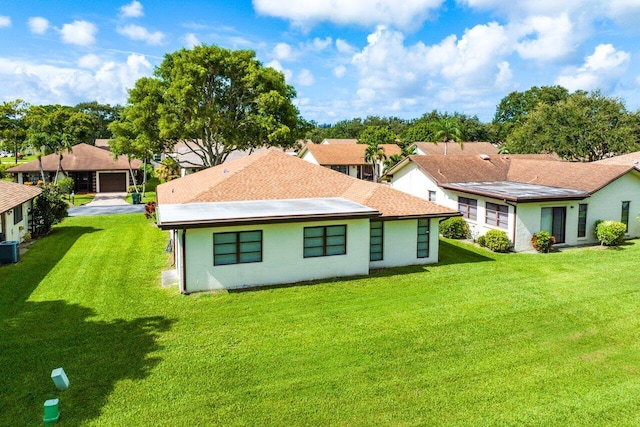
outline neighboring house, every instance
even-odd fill
[[[126,192],[128,185],[134,185],[129,170],[130,166],[126,156],[119,156],[115,158],[112,152],[84,143],[73,146],[70,152],[64,151],[59,177],[69,176],[74,180],[76,193],[113,192]],[[20,184],[27,182],[37,183],[41,179],[39,161],[35,160],[8,169],[7,172],[13,175],[14,181]],[[59,155],[55,153],[42,157],[42,165],[47,178],[47,182],[54,182],[56,172],[58,169]],[[135,159],[131,161],[131,167],[136,175],[137,182],[140,182],[141,175],[139,171],[142,162]]]
[[[202,157],[197,153],[202,153],[202,149],[191,144],[190,146],[183,142],[178,142],[174,147],[171,152],[165,155],[173,158],[178,162],[180,169],[180,176],[185,176],[199,171],[205,169]],[[274,148],[261,147],[256,149],[244,150],[235,150],[229,154],[224,163],[246,157],[252,154],[271,149],[282,151],[282,149]],[[295,155],[296,153],[294,149],[283,151],[291,155]]]
[[[500,229],[505,231],[513,243],[515,251],[532,250],[531,241],[532,235],[542,230],[549,232],[555,236],[558,244],[573,245],[596,243],[593,224],[597,220],[616,220],[627,224],[627,237],[640,237],[640,222],[636,220],[640,205],[640,171],[633,166],[608,165],[593,163],[579,163],[550,160],[544,155],[444,156],[440,155],[422,156],[410,156],[388,171],[388,178],[394,188],[459,210],[467,221],[474,237],[485,234],[489,229]]]
[[[22,241],[24,237],[29,231],[29,218],[32,206],[33,199],[37,197],[42,191],[39,187],[23,185],[0,180],[0,241],[11,240]]]
[[[298,153],[298,157],[311,163],[323,166],[362,180],[373,181],[373,166],[365,161],[365,150],[368,148],[366,144],[324,144],[308,144]],[[380,144],[386,156],[401,155],[402,151],[398,145],[394,144]],[[383,170],[384,166],[383,162],[379,162],[379,170]]]
[[[463,142],[462,147],[459,142],[450,141],[448,142],[416,142],[412,145],[416,147],[415,155],[478,155],[482,154],[491,155],[498,155],[498,147],[497,147],[489,142]]]
[[[368,274],[371,268],[434,263],[438,261],[438,223],[443,218],[459,215],[456,211],[395,190],[387,185],[365,182],[301,160],[274,150],[268,150],[171,181],[157,187],[157,223],[162,229],[171,231],[180,289],[184,293],[217,289],[228,289],[288,283],[333,277]]]

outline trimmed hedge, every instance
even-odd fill
[[[494,252],[508,252],[511,248],[511,243],[506,233],[502,230],[492,229],[487,232],[484,236],[484,242],[486,247]]]
[[[466,221],[461,217],[452,217],[440,223],[439,229],[441,234],[446,238],[455,239],[463,239],[469,237],[469,227]]]
[[[602,221],[597,224],[596,231],[596,235],[601,244],[605,246],[619,246],[623,242],[626,229],[626,225],[620,222],[607,220],[608,221]]]

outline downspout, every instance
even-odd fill
[[[514,209],[514,219],[513,230],[513,234],[512,238],[513,246],[515,249],[516,241],[516,237],[517,217],[517,205],[511,203],[506,200],[503,201],[509,206],[512,206]]]
[[[181,291],[182,294],[188,295],[187,288],[187,284],[186,279],[187,281],[186,266],[186,229],[183,229],[182,238],[182,252],[181,250],[182,258],[182,278],[183,288]]]

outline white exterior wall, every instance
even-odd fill
[[[396,189],[412,195],[418,197],[428,200],[429,195],[429,191],[436,191],[436,197],[435,203],[452,208],[457,210],[457,200],[452,204],[446,192],[442,189],[413,163],[410,163],[393,175],[391,182],[391,186]]]
[[[302,159],[309,162],[313,164],[319,165],[318,161],[315,158],[310,151],[311,150],[306,150],[306,152],[302,155],[301,159]]]
[[[588,203],[587,216],[587,237],[595,242],[593,226],[596,220],[611,220],[620,221],[621,217],[621,209],[622,201],[630,201],[629,224],[627,235],[632,238],[640,237],[640,222],[637,218],[640,211],[640,172],[631,171],[603,188],[581,203]]]
[[[18,241],[22,242],[24,240],[24,236],[29,232],[29,215],[28,213],[32,206],[32,201],[29,201],[22,204],[23,220],[14,225],[14,214],[15,216],[14,208],[2,214],[1,217],[5,222],[4,227],[0,222],[0,231],[4,229],[6,233],[5,239],[11,241]]]
[[[383,230],[383,260],[370,262],[371,268],[381,268],[402,266],[420,264],[429,264],[438,262],[438,252],[439,248],[438,233],[439,218],[431,218],[429,225],[429,257],[425,258],[417,258],[417,227],[418,219],[406,220],[384,221]]]
[[[326,278],[369,274],[369,219],[357,219],[353,220],[256,225],[194,229],[187,230],[186,249],[186,260],[187,292],[219,289],[229,289],[265,285],[279,284]],[[263,230],[262,246],[263,256],[262,262],[217,266],[213,266],[213,233],[246,231]],[[303,227],[338,225],[347,224],[347,250],[345,255],[308,258],[303,258]],[[178,238],[176,251],[178,271],[181,281],[181,238]]]

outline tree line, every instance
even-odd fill
[[[11,152],[17,158],[19,152],[28,149],[39,158],[44,154],[59,153],[80,142],[92,143],[99,138],[110,139],[111,152],[142,159],[173,148],[180,141],[199,158],[199,164],[208,167],[223,163],[232,151],[274,146],[290,149],[305,140],[319,142],[327,138],[354,138],[370,146],[368,157],[381,159],[379,144],[396,143],[406,151],[413,142],[468,141],[490,141],[506,153],[556,153],[564,159],[574,161],[592,161],[614,155],[640,150],[640,112],[629,112],[621,99],[605,96],[600,92],[570,91],[560,86],[533,87],[523,92],[512,92],[501,100],[492,121],[484,123],[476,117],[456,112],[430,111],[415,119],[373,116],[343,120],[331,125],[321,124],[303,119],[293,101],[296,96],[295,88],[287,84],[283,74],[258,62],[253,51],[225,49],[214,45],[203,45],[167,54],[152,76],[139,79],[131,89],[126,106],[111,106],[89,101],[72,107],[57,105],[29,105],[19,99],[0,104],[0,148]]]

